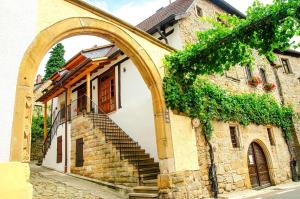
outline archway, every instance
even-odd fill
[[[14,111],[11,147],[11,153],[10,157],[11,161],[29,161],[29,145],[28,141],[30,137],[31,113],[33,95],[32,93],[34,80],[39,64],[46,53],[54,44],[66,38],[77,35],[92,35],[104,38],[114,43],[128,56],[129,56],[138,69],[145,82],[149,88],[152,98],[155,125],[158,155],[161,162],[167,159],[173,159],[173,151],[170,133],[170,126],[165,120],[165,116],[166,108],[163,96],[162,85],[162,74],[159,73],[158,68],[145,49],[127,32],[115,25],[107,21],[85,17],[76,17],[63,20],[56,23],[39,33],[35,38],[27,50],[22,60],[19,70]],[[168,161],[168,164],[163,164],[164,168],[160,167],[162,171],[169,171],[169,167],[173,167],[172,162]]]
[[[249,146],[247,154],[248,164],[249,175],[252,188],[262,188],[266,187],[271,186],[271,178],[269,172],[269,168],[266,156],[261,146],[256,142],[252,142]]]

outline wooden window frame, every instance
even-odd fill
[[[271,146],[275,146],[276,144],[274,136],[273,128],[271,127],[267,127],[267,131],[269,140]]]
[[[117,109],[116,99],[117,95],[116,88],[116,80],[115,71],[115,67],[112,67],[112,68],[108,70],[99,76],[98,79],[98,106],[102,107],[101,106],[101,102],[100,104],[101,98],[101,96],[100,97],[99,95],[101,95],[100,89],[101,89],[101,83],[102,79],[107,78],[113,77],[114,87],[113,86],[114,94],[113,99],[114,107],[113,109],[109,109],[111,110],[105,113],[110,113],[116,111]]]
[[[267,75],[266,74],[266,70],[262,68],[260,68],[259,71],[261,79],[264,85],[268,83]]]
[[[84,162],[84,157],[83,148],[84,150],[83,144],[84,146],[83,138],[79,138],[77,139],[76,140],[75,156],[75,166],[78,167],[82,167]],[[81,151],[79,151],[79,147],[81,147]],[[80,153],[82,154],[79,154]]]
[[[247,79],[251,79],[249,78],[253,77],[253,74],[249,66],[245,66],[245,71]]]
[[[229,125],[229,131],[231,143],[233,148],[236,149],[240,148],[241,147],[240,138],[239,140],[240,135],[239,137],[239,132],[238,125]],[[232,133],[232,129],[234,129],[234,132],[233,132]],[[234,140],[235,142],[232,141]],[[232,134],[234,133],[234,135]]]
[[[198,17],[203,17],[203,10],[199,5],[195,5],[195,12]]]
[[[62,163],[62,136],[58,136],[57,139],[57,161],[55,162],[59,163]]]
[[[281,59],[283,70],[284,73],[289,74],[293,73],[289,62],[289,59],[285,58],[281,58]]]

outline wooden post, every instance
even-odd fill
[[[86,106],[87,110],[87,113],[91,112],[90,111],[91,106],[90,108],[91,103],[90,99],[91,95],[91,80],[90,73],[91,72],[87,73],[86,78],[86,88],[87,104],[86,103],[87,107]]]
[[[45,142],[47,135],[47,102],[48,101],[44,102],[44,142]]]

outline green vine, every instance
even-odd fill
[[[274,49],[285,50],[291,46],[295,47],[299,47],[299,43],[291,43],[291,37],[300,35],[300,0],[274,0],[273,4],[269,5],[264,5],[257,1],[247,10],[247,18],[241,19],[237,17],[224,14],[220,15],[218,20],[211,18],[201,19],[210,23],[212,28],[203,32],[197,32],[198,41],[194,44],[189,44],[184,50],[175,52],[165,57],[166,75],[164,79],[164,89],[166,102],[168,107],[179,112],[182,112],[193,118],[199,118],[202,124],[203,131],[208,139],[210,138],[213,130],[211,120],[230,121],[234,121],[244,125],[251,123],[262,125],[270,124],[282,128],[286,138],[290,138],[293,125],[292,118],[294,114],[293,109],[289,106],[280,106],[273,97],[267,94],[262,95],[252,94],[241,94],[235,95],[201,78],[202,75],[218,74],[222,74],[233,66],[238,65],[253,65],[255,59],[252,54],[254,48],[261,55],[265,55],[269,60],[273,61],[275,57],[273,53]]]
[[[291,138],[293,123],[291,119],[294,114],[293,110],[291,106],[280,106],[272,96],[268,94],[264,94],[260,95],[253,93],[233,94],[225,90],[203,78],[199,78],[191,85],[186,88],[185,91],[180,90],[178,83],[171,78],[164,78],[164,89],[166,93],[166,102],[171,109],[184,113],[193,118],[199,118],[202,124],[202,129],[206,136],[210,138],[213,130],[211,120],[224,121],[226,122],[231,121],[237,122],[245,126],[251,123],[259,125],[273,125],[282,128],[286,138]]]

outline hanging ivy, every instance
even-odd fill
[[[299,43],[291,43],[291,37],[300,35],[300,0],[274,0],[273,4],[269,5],[264,5],[257,1],[247,10],[247,18],[241,19],[237,17],[224,14],[220,15],[218,20],[211,18],[201,19],[210,23],[212,28],[203,32],[197,32],[198,41],[196,43],[187,45],[184,50],[175,52],[165,57],[166,75],[164,79],[164,89],[167,106],[174,110],[184,113],[193,118],[198,118],[201,120],[203,131],[208,138],[210,138],[213,130],[211,120],[230,121],[236,121],[243,125],[247,125],[253,123],[260,125],[270,124],[276,126],[281,127],[287,138],[291,138],[293,109],[289,106],[280,106],[273,97],[267,94],[262,95],[252,94],[232,94],[200,77],[204,75],[217,74],[222,74],[233,66],[238,65],[244,66],[253,64],[254,60],[252,53],[254,48],[261,55],[265,55],[269,60],[274,61],[275,57],[273,53],[274,49],[285,50],[291,46],[299,48]]]

